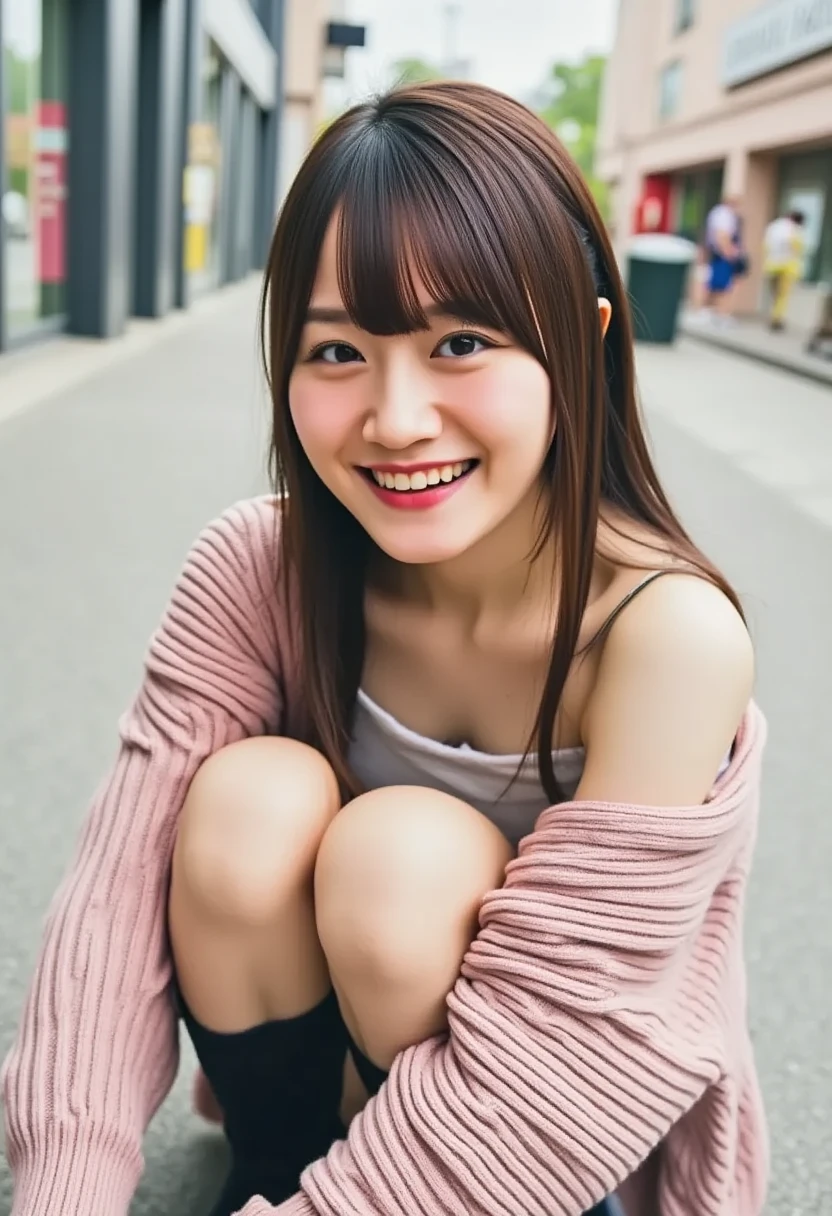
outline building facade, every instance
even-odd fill
[[[761,301],[761,245],[766,224],[785,209],[798,208],[807,216],[807,283],[832,283],[832,0],[636,0],[620,0],[617,34],[606,77],[598,142],[598,174],[612,186],[612,233],[619,250],[635,230],[673,231],[701,241],[708,209],[724,195],[740,198],[745,237],[753,271],[740,287],[739,307],[752,312]]]
[[[331,30],[327,0],[0,0],[0,198],[0,352],[57,330],[105,338],[120,334],[131,316],[158,317],[263,265],[289,161],[282,153],[287,140],[303,152],[314,132],[311,121],[299,136],[288,120],[287,90],[301,77],[309,111],[317,115]],[[363,44],[363,29],[342,27],[341,41]]]
[[[347,55],[351,48],[363,47],[365,40],[365,28],[348,22],[346,0],[289,0],[286,17],[279,183],[279,195],[284,195],[309,147],[326,119],[326,93],[322,83],[343,79]]]

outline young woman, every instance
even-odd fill
[[[552,133],[516,102],[476,85],[433,84],[391,94],[346,113],[316,144],[291,190],[278,225],[266,282],[265,337],[274,407],[275,497],[237,505],[198,538],[150,651],[143,687],[122,726],[119,758],[93,809],[73,869],[52,910],[33,991],[5,1075],[9,1155],[16,1179],[16,1216],[124,1216],[141,1170],[140,1136],[176,1075],[178,1011],[201,1058],[197,1105],[223,1123],[233,1163],[215,1214],[306,1216],[575,1216],[609,1200],[632,1216],[759,1216],[767,1171],[764,1126],[745,1018],[740,922],[754,836],[763,723],[751,700],[752,648],[734,592],[681,529],[655,476],[639,421],[626,297],[601,220],[578,172]]]

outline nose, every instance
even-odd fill
[[[389,359],[379,372],[374,385],[372,403],[364,420],[363,437],[367,443],[373,443],[392,451],[402,451],[419,442],[438,437],[442,429],[441,413],[432,398],[430,378],[409,359]]]

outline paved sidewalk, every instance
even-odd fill
[[[152,352],[168,339],[185,335],[243,301],[255,312],[260,288],[260,275],[253,275],[246,279],[221,289],[197,301],[186,311],[173,311],[164,318],[155,320],[132,318],[122,336],[106,341],[63,335],[36,342],[0,357],[0,424],[17,414],[74,389],[137,356]]]
[[[723,328],[713,324],[709,318],[691,310],[683,314],[680,323],[681,333],[689,339],[787,371],[832,387],[832,359],[820,355],[807,353],[806,346],[809,334],[793,330],[774,334],[760,318],[739,318],[735,325]]]
[[[735,467],[789,500],[804,513],[832,529],[832,386],[813,383],[783,370],[738,358],[730,353],[701,345],[683,337],[673,347],[641,345],[637,357],[639,381],[648,416],[662,416],[712,450],[730,458]]]

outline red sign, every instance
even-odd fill
[[[37,240],[39,281],[44,284],[63,283],[66,278],[66,220],[68,131],[65,105],[61,102],[45,101],[38,104],[36,111],[37,122],[34,137],[35,192],[34,197]]]
[[[671,211],[672,177],[666,174],[647,176],[643,183],[641,196],[637,208],[635,220],[635,233],[668,232],[671,226]]]

